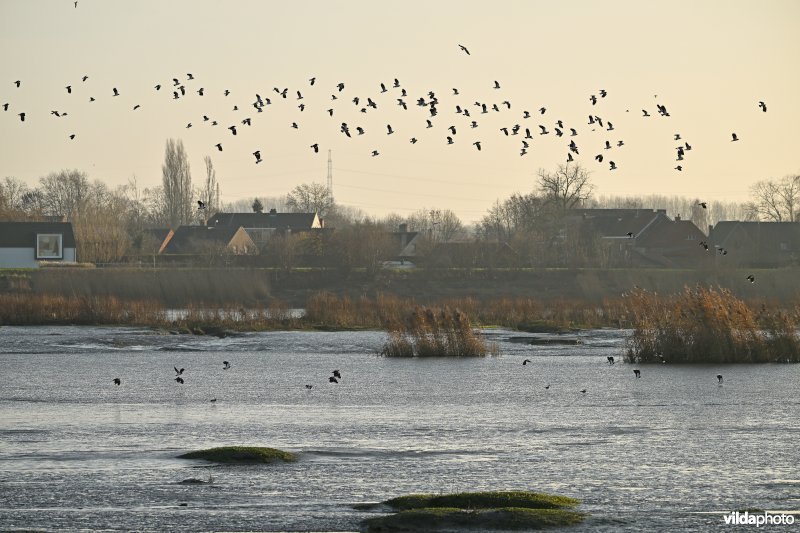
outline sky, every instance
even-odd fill
[[[9,103],[8,111],[0,111],[0,177],[13,176],[35,186],[41,176],[64,169],[78,169],[114,188],[135,177],[140,187],[159,186],[167,138],[183,140],[197,187],[205,178],[204,156],[212,157],[224,202],[285,194],[298,184],[326,181],[328,149],[332,151],[334,199],[378,217],[392,212],[406,215],[423,208],[451,209],[466,223],[479,220],[496,201],[533,190],[539,169],[552,170],[565,163],[571,139],[580,148],[575,160],[590,171],[596,195],[679,195],[719,201],[745,201],[754,182],[799,173],[800,73],[800,2],[792,0],[559,1],[431,1],[377,2],[373,0],[266,1],[244,0],[77,0],[12,0],[0,0],[0,104]],[[415,104],[435,92],[437,115]],[[260,113],[253,106],[257,94],[271,101]],[[676,148],[687,141],[693,148],[678,162]],[[173,77],[187,93],[174,100]],[[520,155],[527,127],[531,131],[525,155]],[[602,118],[603,126],[589,123],[589,115]],[[350,139],[339,130],[343,122],[351,129]],[[408,110],[398,105],[404,88]],[[369,96],[377,105],[361,112]],[[656,105],[664,105],[670,116],[659,115]],[[559,119],[565,136],[555,135]],[[288,89],[285,99],[273,89]],[[488,104],[485,115],[475,102]]]

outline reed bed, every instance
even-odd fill
[[[433,308],[419,306],[415,308],[405,320],[392,320],[385,324],[389,337],[380,354],[391,357],[428,357],[451,356],[487,356],[487,345],[483,338],[473,330],[468,316],[459,310],[447,307]]]
[[[626,361],[638,363],[737,363],[800,362],[800,336],[798,332],[798,313],[767,309],[763,304],[757,312],[726,289],[717,289],[698,286],[673,295],[663,296],[637,288],[626,295],[626,302],[634,324],[634,330],[627,342]]]

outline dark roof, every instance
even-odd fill
[[[7,248],[34,248],[36,245],[36,234],[62,234],[62,248],[75,248],[75,239],[71,223],[67,222],[0,222],[0,247]]]
[[[150,229],[145,229],[141,232],[145,235],[152,237],[160,242],[163,242],[169,234],[171,230],[170,228],[148,228]]]
[[[174,233],[164,249],[163,253],[192,253],[196,252],[197,244],[204,243],[215,242],[227,245],[242,226],[223,226],[217,227],[195,226],[180,226]]]
[[[573,216],[579,216],[594,230],[602,237],[613,237],[628,238],[627,233],[631,232],[636,236],[658,217],[667,217],[664,210],[655,211],[650,209],[575,209],[571,212]]]
[[[689,246],[690,247],[699,247],[699,242],[706,239],[705,235],[691,220],[670,220],[667,218],[660,218],[648,227],[636,240],[636,246],[662,248]]]
[[[312,227],[316,213],[224,213],[220,212],[215,214],[209,218],[207,222],[208,226],[232,226],[248,228],[308,229]]]
[[[758,243],[761,248],[768,249],[774,247],[778,247],[782,244],[787,244],[796,252],[800,247],[800,222],[761,222],[739,221],[720,221],[712,228],[710,238],[714,244],[726,247],[731,243],[727,242],[734,233],[744,234],[752,243]]]

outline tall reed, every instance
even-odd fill
[[[743,301],[726,289],[698,287],[693,288],[686,287],[682,293],[664,296],[641,289],[635,289],[626,295],[626,302],[634,323],[634,330],[627,342],[626,361],[640,363],[658,362],[679,363],[753,363],[787,361],[800,362],[800,338],[797,333],[797,317],[782,311],[768,312],[765,307],[757,314]]]
[[[481,336],[475,333],[466,314],[458,310],[447,307],[436,308],[416,307],[405,320],[392,320],[386,323],[389,339],[381,351],[382,355],[393,357],[469,356],[486,356],[488,346]]]

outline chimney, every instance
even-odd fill
[[[681,221],[681,217],[678,213],[676,216],[675,214],[674,220],[677,221]]]
[[[271,208],[269,212],[269,215],[275,215],[277,214],[277,210],[275,208]]]

